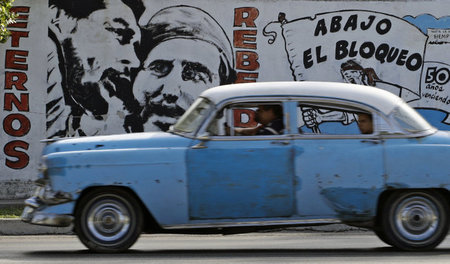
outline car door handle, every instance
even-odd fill
[[[288,141],[272,141],[271,144],[278,145],[288,145],[291,143]]]
[[[377,139],[365,139],[360,141],[363,143],[367,143],[376,144],[380,144],[384,141]]]

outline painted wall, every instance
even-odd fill
[[[278,1],[272,0],[250,1],[223,1],[197,0],[180,2],[167,0],[128,0],[84,1],[51,0],[47,1],[15,0],[15,10],[20,16],[17,23],[11,26],[12,38],[5,44],[0,46],[0,104],[1,108],[0,151],[0,199],[25,198],[31,191],[43,145],[39,141],[46,138],[125,133],[166,130],[186,109],[200,92],[215,85],[242,82],[294,80],[312,80],[360,83],[385,89],[403,98],[412,106],[416,108],[437,128],[449,130],[450,92],[450,1]]]

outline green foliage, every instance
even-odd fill
[[[14,19],[17,17],[16,14],[10,12],[10,8],[11,8],[14,1],[15,0],[0,0],[0,43],[5,43],[9,37],[10,33],[7,29],[8,25],[15,22]]]
[[[19,218],[21,215],[24,208],[23,206],[9,206],[4,208],[0,207],[0,218]]]

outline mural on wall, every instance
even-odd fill
[[[79,136],[103,134],[118,130],[116,126],[125,126],[124,118],[133,108],[134,103],[131,80],[131,69],[139,67],[140,63],[133,47],[141,40],[140,30],[131,6],[139,6],[140,1],[118,1],[114,4],[104,1],[79,1],[49,0],[49,7],[52,17],[49,26],[49,37],[54,45],[54,50],[48,56],[49,62],[46,113],[47,138],[56,137]]]
[[[274,0],[254,1],[250,2],[191,0],[182,5],[172,0],[50,0],[46,1],[16,0],[14,11],[20,14],[16,24],[11,25],[12,38],[0,51],[4,66],[0,72],[0,83],[2,95],[2,146],[0,187],[5,179],[13,185],[18,181],[33,179],[43,145],[38,141],[45,138],[70,137],[154,131],[166,131],[185,111],[202,91],[221,84],[264,81],[330,81],[354,83],[381,88],[398,95],[419,111],[431,124],[440,129],[450,130],[450,16],[445,11],[450,4],[442,0],[424,1],[413,1],[406,4],[389,0],[377,3],[358,1],[358,9],[352,9],[352,1],[292,1],[288,3]],[[305,132],[321,132],[330,123],[357,129],[357,115],[351,113],[302,106],[299,124]],[[235,123],[243,127],[255,125],[254,113],[246,108],[235,113]],[[6,195],[0,190],[0,199]],[[24,197],[28,186],[24,184]],[[16,191],[7,194],[17,195]]]
[[[139,104],[138,117],[134,120],[140,120],[143,124],[143,131],[168,130],[196,99],[200,93],[209,88],[220,85],[234,83],[235,79],[234,62],[234,56],[230,41],[223,29],[214,18],[204,11],[198,8],[189,6],[173,6],[162,9],[152,16],[143,28],[145,34],[141,44],[141,51],[145,50],[146,55],[134,81],[133,93]]]
[[[94,135],[114,133],[166,130],[180,117],[202,91],[208,88],[220,85],[233,83],[235,79],[234,64],[234,56],[230,42],[224,30],[212,16],[199,8],[181,5],[164,8],[156,13],[139,29],[136,14],[132,9],[143,4],[139,1],[123,1],[122,5],[112,4],[107,1],[83,1],[68,5],[68,1],[50,0],[50,8],[55,15],[50,24],[49,36],[55,44],[56,50],[50,57],[50,63],[57,58],[49,72],[50,80],[46,107],[47,115],[47,137],[54,137]],[[90,8],[79,8],[86,5]],[[142,59],[140,64],[138,57]]]
[[[28,23],[30,11],[30,7],[26,6],[12,7],[11,12],[17,13],[16,23],[9,26],[11,43],[10,48],[5,49],[4,69],[4,82],[0,89],[3,93],[2,110],[2,131],[6,136],[2,135],[3,152],[1,157],[4,157],[2,166],[15,170],[20,170],[28,166],[30,162],[30,156],[28,152],[30,148],[30,143],[26,139],[29,135],[32,125],[30,111],[30,93],[29,89],[31,84],[28,81],[29,62],[27,60],[29,56],[29,51],[24,46],[30,34],[28,27]]]
[[[49,36],[55,45],[55,51],[49,55],[49,86],[46,106],[47,118],[47,137],[96,135],[116,133],[167,130],[184,112],[198,95],[207,88],[222,84],[257,81],[257,73],[246,78],[236,72],[236,66],[246,70],[259,68],[258,54],[249,50],[256,45],[256,31],[244,30],[239,34],[233,33],[233,42],[236,54],[226,32],[213,16],[200,8],[186,5],[170,6],[157,11],[146,21],[142,21],[144,2],[137,0],[124,0],[119,4],[101,0],[66,4],[71,1],[49,0],[49,7],[53,16],[49,28]],[[432,109],[448,113],[449,101],[445,87],[448,82],[449,70],[447,64],[441,62],[443,46],[449,45],[443,39],[448,29],[432,29],[429,34],[441,39],[429,42],[428,27],[420,28],[424,21],[411,17],[402,18],[389,14],[363,10],[342,10],[316,14],[312,17],[288,19],[284,13],[278,13],[278,20],[270,23],[264,29],[264,34],[272,44],[281,34],[294,81],[313,80],[346,82],[378,87],[396,94],[417,108]],[[304,123],[316,132],[321,122],[338,121],[348,125],[356,120],[355,116],[321,109],[304,109],[303,114]],[[255,21],[259,15],[258,8],[235,9],[235,26],[256,27]],[[426,21],[429,26],[432,19],[427,17]],[[445,118],[442,123],[449,124]]]

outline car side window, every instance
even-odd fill
[[[374,130],[373,114],[365,110],[351,107],[345,108],[347,107],[330,106],[322,104],[306,103],[302,103],[300,102],[297,107],[298,118],[297,122],[297,126],[299,130],[299,133],[306,134],[342,135],[350,135],[373,134]]]
[[[283,108],[281,102],[253,102],[249,103],[237,103],[228,105],[218,111],[208,127],[207,132],[212,136],[262,136],[279,135],[284,134]]]

